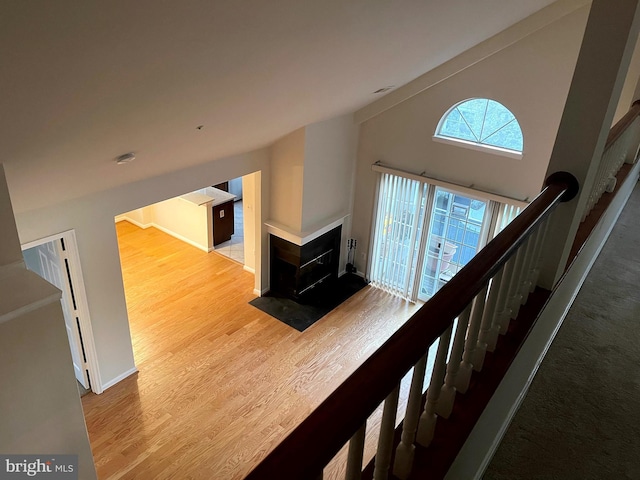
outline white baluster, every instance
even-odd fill
[[[366,421],[352,437],[349,443],[349,447],[348,454],[345,480],[361,480],[362,474],[362,468],[366,429]]]
[[[546,239],[548,230],[550,223],[551,218],[555,212],[551,212],[553,213],[545,219],[539,227],[539,232],[540,234],[537,239],[537,246],[534,259],[534,265],[533,270],[531,292],[535,290],[539,276],[540,272],[540,262],[542,254],[542,249]]]
[[[480,334],[479,339],[486,344],[486,350],[492,352],[495,350],[500,330],[500,295],[505,287],[505,279],[506,263],[492,280],[489,294],[488,305],[485,309],[489,320],[489,324],[486,331],[484,329],[484,321]]]
[[[465,393],[468,389],[473,369],[473,358],[474,352],[477,342],[487,294],[487,286],[485,286],[474,299],[471,314],[471,318],[465,343],[463,356],[457,376],[455,385],[458,392]]]
[[[529,264],[528,265],[528,282],[527,280],[528,287],[524,294],[528,300],[529,294],[535,290],[538,273],[538,264],[541,251],[542,242],[545,231],[546,219],[540,224],[538,225],[531,237],[532,247],[532,252]]]
[[[489,287],[489,292],[486,305],[483,314],[480,331],[474,354],[473,364],[479,372],[482,368],[487,351],[494,351],[497,343],[498,335],[499,331],[493,327],[497,316],[498,299],[504,273],[504,265],[493,278]]]
[[[393,441],[395,429],[395,424],[400,388],[400,384],[398,384],[385,400],[384,405],[377,451],[375,459],[373,480],[387,480],[391,463],[391,458],[393,450]]]
[[[509,320],[512,312],[509,309],[509,288],[513,277],[515,264],[515,255],[512,255],[503,267],[504,272],[499,291],[496,310],[497,314],[494,320],[494,325],[492,328],[497,330],[499,334],[504,334],[507,332]]]
[[[523,244],[521,245],[517,252],[513,275],[513,280],[510,284],[509,297],[508,301],[509,303],[509,309],[511,313],[510,319],[515,319],[519,310],[521,300],[521,296],[519,292],[524,273],[523,269],[526,252],[526,248],[528,244],[528,240]]]
[[[456,380],[462,359],[464,344],[471,313],[471,304],[469,304],[457,319],[457,326],[446,372],[445,380],[437,403],[435,413],[441,417],[447,418],[451,415],[455,399],[456,391]]]
[[[515,306],[516,311],[515,314],[515,318],[519,314],[519,307],[526,304],[531,286],[531,271],[535,250],[535,244],[537,233],[537,228],[529,237],[526,242],[524,260],[522,270],[522,277],[518,294],[520,300],[519,304]]]
[[[393,474],[397,477],[403,480],[407,479],[411,471],[415,454],[415,445],[414,443],[421,409],[423,386],[427,360],[427,355],[424,355],[414,367],[412,379],[401,438],[401,441],[396,450],[393,470]]]
[[[437,404],[440,392],[444,379],[447,356],[452,333],[452,325],[450,325],[440,337],[436,355],[435,363],[427,393],[427,397],[424,410],[420,418],[417,435],[417,442],[421,445],[426,447],[431,443],[434,434],[437,417],[435,413],[435,405]]]

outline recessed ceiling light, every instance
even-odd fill
[[[396,87],[392,85],[390,86],[383,87],[373,92],[373,94],[378,94],[386,92]]]
[[[115,160],[118,165],[129,163],[133,161],[136,157],[135,158],[135,153],[131,152],[124,154],[117,157],[116,158]]]

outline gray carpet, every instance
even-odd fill
[[[640,183],[621,215],[539,370],[525,399],[484,476],[484,480],[524,479],[640,479],[640,335]]]

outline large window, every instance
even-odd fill
[[[372,257],[369,277],[373,285],[413,301],[417,299],[428,300],[462,268],[467,264],[485,243],[509,223],[521,211],[518,206],[500,202],[467,192],[461,193],[454,189],[437,186],[421,180],[406,178],[384,172],[380,177],[376,220],[374,228]]]
[[[515,116],[503,105],[493,100],[479,98],[464,101],[452,107],[441,119],[436,130],[436,137],[443,138],[470,144],[483,146],[491,148],[495,147],[519,154],[523,152],[523,137],[521,128]]]

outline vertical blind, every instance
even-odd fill
[[[448,245],[456,240],[460,251],[452,260],[437,249],[438,257],[429,259],[426,245],[430,232],[438,238],[435,226],[429,224],[434,206],[434,195],[439,188],[417,179],[381,172],[379,179],[375,223],[372,233],[372,253],[369,271],[369,279],[372,285],[411,301],[429,298],[460,268],[467,262],[461,257],[466,253],[465,240],[469,235],[476,235],[474,252],[497,234],[520,213],[520,206],[509,204],[487,199],[471,204],[471,209],[486,204],[486,217],[481,223],[487,227],[468,227],[469,217],[463,224],[462,240],[451,238],[451,233],[439,232],[443,237],[442,243]],[[460,194],[448,189],[439,194],[471,203],[473,197],[469,191]],[[429,261],[438,263],[435,273],[425,280],[423,270],[428,270]],[[456,224],[460,225],[462,220],[456,217]],[[462,211],[466,206],[461,204],[458,208]],[[441,275],[441,266],[446,267]],[[476,197],[480,200],[482,191]],[[448,235],[445,242],[444,235]]]
[[[413,285],[412,277],[415,272],[418,257],[417,252],[419,248],[420,236],[418,232],[422,227],[424,220],[427,185],[422,182],[389,174],[382,174],[379,185],[377,212],[373,245],[373,254],[372,271],[370,277],[371,282],[374,286],[388,291],[404,298],[410,298]]]

